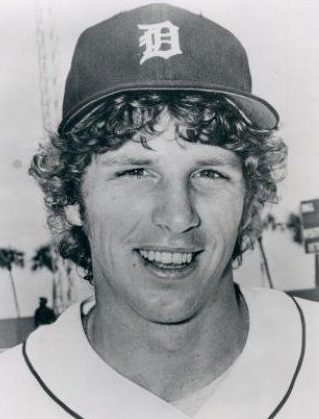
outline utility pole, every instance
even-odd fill
[[[315,287],[318,288],[319,288],[319,253],[316,253],[315,256]]]
[[[60,109],[61,101],[59,77],[59,55],[58,53],[59,41],[56,29],[56,16],[50,4],[39,1],[35,3],[36,37],[38,56],[39,79],[40,97],[43,131],[44,139],[48,132],[55,131],[58,122],[60,118]]]
[[[35,4],[36,39],[38,58],[39,80],[40,100],[42,119],[43,136],[42,140],[46,140],[49,133],[56,131],[57,126],[60,118],[61,98],[61,82],[59,78],[59,40],[56,28],[56,15],[51,4],[38,0]],[[61,313],[61,302],[63,298],[62,274],[60,270],[53,278],[52,293],[53,306],[58,315]],[[58,257],[52,250],[52,258]]]

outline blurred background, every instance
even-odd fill
[[[118,2],[108,2],[100,0],[40,0],[3,0],[0,5],[0,32],[1,70],[0,85],[0,336],[0,347],[12,345],[16,339],[21,340],[33,327],[32,317],[41,297],[46,297],[57,315],[69,305],[92,292],[91,287],[82,280],[74,267],[58,259],[50,244],[50,235],[45,222],[45,213],[40,190],[27,173],[30,161],[40,142],[45,140],[48,131],[54,131],[60,119],[64,84],[76,40],[84,29],[123,10],[150,3],[142,0],[126,0]],[[300,236],[300,202],[319,198],[318,175],[319,146],[316,127],[319,104],[319,30],[318,19],[319,5],[316,0],[182,0],[171,0],[170,3],[204,15],[232,31],[243,42],[248,54],[253,80],[253,92],[269,101],[281,115],[280,132],[289,147],[289,167],[287,179],[280,185],[281,202],[275,207],[267,208],[265,215],[266,232],[254,249],[245,255],[243,265],[234,272],[239,283],[288,290],[315,289],[315,257],[313,253],[306,254]]]

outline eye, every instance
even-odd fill
[[[213,180],[225,178],[222,174],[212,169],[203,169],[193,174],[192,177],[196,179],[202,178],[205,179],[211,179]]]
[[[123,171],[117,173],[117,177],[122,177],[140,179],[149,176],[148,172],[143,168],[135,168],[131,169]]]

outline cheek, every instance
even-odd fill
[[[226,192],[215,199],[204,203],[202,207],[202,224],[204,229],[211,232],[212,235],[216,234],[221,236],[220,239],[224,239],[225,241],[232,240],[232,236],[237,236],[238,229],[242,216],[244,197],[244,193],[230,194]]]
[[[127,242],[133,235],[138,227],[148,219],[148,212],[147,203],[130,197],[123,197],[122,195],[102,193],[91,194],[87,199],[85,203],[86,209],[86,216],[85,225],[87,233],[92,245],[97,244],[102,244],[113,243],[114,245]],[[103,196],[108,196],[107,200]]]

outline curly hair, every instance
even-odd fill
[[[241,158],[246,190],[243,213],[233,254],[233,259],[241,263],[241,256],[244,251],[252,246],[255,240],[260,236],[262,229],[261,210],[267,202],[277,202],[277,182],[284,177],[287,148],[281,139],[276,134],[276,130],[266,130],[254,125],[228,97],[218,94],[198,92],[141,91],[114,95],[90,113],[71,130],[60,135],[51,135],[49,143],[41,146],[39,152],[34,156],[29,173],[37,179],[45,195],[45,203],[48,210],[48,224],[52,231],[58,234],[59,251],[62,257],[70,259],[86,271],[86,279],[92,280],[91,254],[89,241],[82,227],[70,225],[66,219],[64,209],[66,205],[80,204],[81,216],[85,215],[81,194],[82,175],[94,155],[118,149],[139,131],[142,144],[147,147],[147,136],[156,133],[156,125],[164,111],[177,120],[177,134],[185,141],[214,145],[233,151]]]

